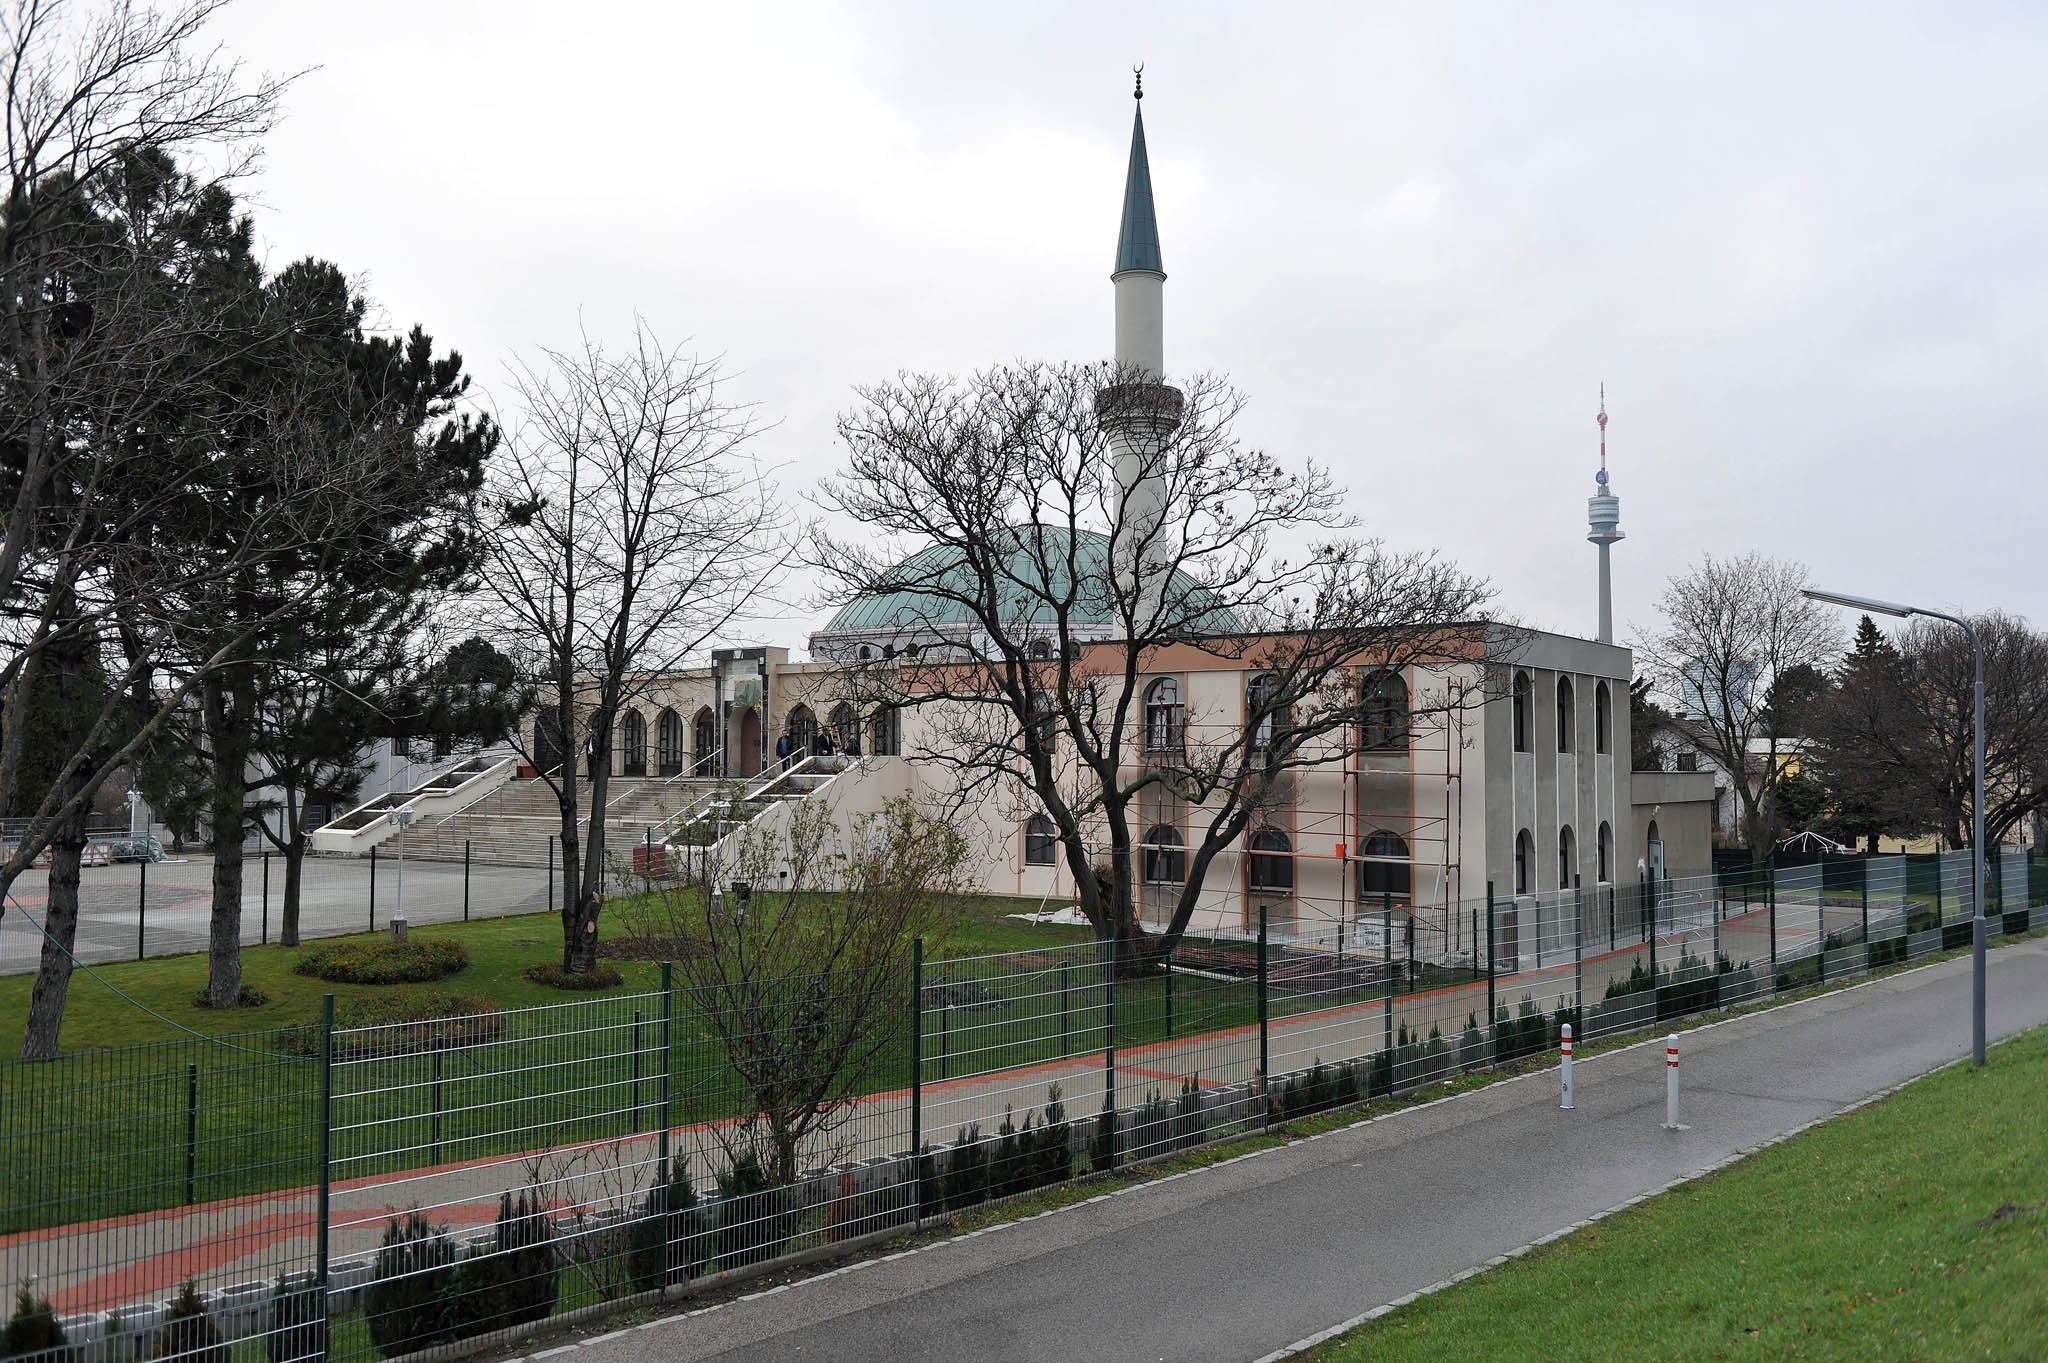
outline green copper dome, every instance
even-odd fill
[[[1069,630],[1085,636],[1112,637],[1118,629],[1110,593],[1110,548],[1108,536],[1094,531],[1032,526],[1012,531],[1018,543],[1005,555],[1000,577],[1019,584],[1009,610],[1004,613],[1012,626],[1054,628],[1061,613],[1052,601],[1071,601],[1064,609]],[[937,545],[910,556],[885,576],[883,588],[843,606],[820,633],[825,635],[959,629],[977,623],[967,607],[953,596],[973,595],[978,574],[963,561],[960,549]],[[1208,605],[1198,623],[1203,634],[1241,633],[1235,614],[1219,605]],[[1199,610],[1214,598],[1187,573],[1176,572],[1169,590]]]

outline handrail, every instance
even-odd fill
[[[680,828],[723,804],[744,804],[759,798],[784,780],[804,773],[804,769],[826,755],[792,753],[756,775],[734,795],[728,790],[714,790],[650,829],[652,840],[666,843],[671,841]]]
[[[387,792],[374,797],[324,825],[323,828],[351,830],[371,824],[395,811],[409,807],[426,798],[450,795],[473,783],[493,776],[518,762],[516,757],[489,759],[480,755],[459,760],[436,772],[417,786],[402,792]],[[452,784],[443,784],[445,778],[460,774],[462,778]]]

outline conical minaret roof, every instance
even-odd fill
[[[1142,116],[1141,103],[1135,115],[1115,266],[1112,277],[1131,271],[1146,271],[1164,276]],[[1142,83],[1136,88],[1135,99],[1142,101]]]

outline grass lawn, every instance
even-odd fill
[[[1955,1066],[1912,1085],[1898,1095],[1604,1221],[1467,1282],[1404,1307],[1308,1355],[1318,1363],[1485,1359],[1620,1360],[1812,1359],[1841,1361],[1950,1359],[2041,1360],[2048,1352],[2048,1135],[2041,1120],[2048,1073],[2048,1028],[1997,1048],[1983,1072]]]

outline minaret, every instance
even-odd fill
[[[1170,547],[1157,542],[1163,514],[1163,466],[1171,436],[1180,423],[1184,395],[1163,382],[1163,269],[1142,116],[1142,70],[1140,66],[1133,94],[1137,101],[1115,264],[1111,277],[1115,294],[1115,380],[1097,397],[1097,416],[1110,439],[1118,494],[1116,523],[1112,528],[1112,559],[1120,597],[1133,603],[1136,628],[1142,633],[1157,615],[1168,575],[1163,566],[1174,557]]]
[[[1589,541],[1598,547],[1599,559],[1598,590],[1598,641],[1609,644],[1613,642],[1610,552],[1613,543],[1626,537],[1619,529],[1619,500],[1610,487],[1606,461],[1605,436],[1608,418],[1604,407],[1604,382],[1600,391],[1600,407],[1597,420],[1600,436],[1600,468],[1595,477],[1596,489],[1588,503]]]

